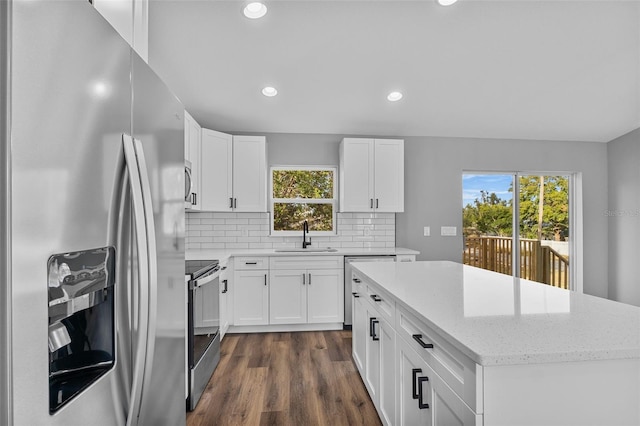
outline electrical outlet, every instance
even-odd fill
[[[424,236],[426,237],[430,236],[430,227],[428,226],[424,226],[423,233]]]

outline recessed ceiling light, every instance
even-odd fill
[[[438,3],[443,6],[449,6],[457,2],[457,0],[437,0]]]
[[[400,100],[401,98],[402,100],[403,95],[402,93],[395,91],[390,93],[389,94],[387,97],[388,100],[392,102],[395,102]]]
[[[262,93],[264,96],[271,97],[276,96],[278,92],[277,91],[274,87],[266,86],[268,87],[266,87],[262,89]]]
[[[267,12],[267,7],[263,3],[259,2],[252,2],[247,4],[243,11],[244,15],[248,18],[253,19],[257,19],[263,17]]]

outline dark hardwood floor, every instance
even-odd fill
[[[221,360],[196,409],[187,415],[187,426],[206,425],[360,425],[374,426],[381,423],[351,357],[351,331],[326,331],[322,332],[271,333],[249,334],[227,334],[223,340],[221,347]]]

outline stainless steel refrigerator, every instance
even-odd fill
[[[1,1],[0,12],[2,31],[2,164],[0,217],[3,235],[0,271],[2,275],[0,391],[2,415],[0,422],[18,425],[176,425],[185,423],[185,364],[184,202],[183,106],[159,78],[87,1]]]

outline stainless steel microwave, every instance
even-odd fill
[[[192,166],[191,161],[185,160],[185,195],[184,200],[185,204],[185,208],[190,208],[196,204],[197,198],[197,194],[193,190],[192,170]]]

